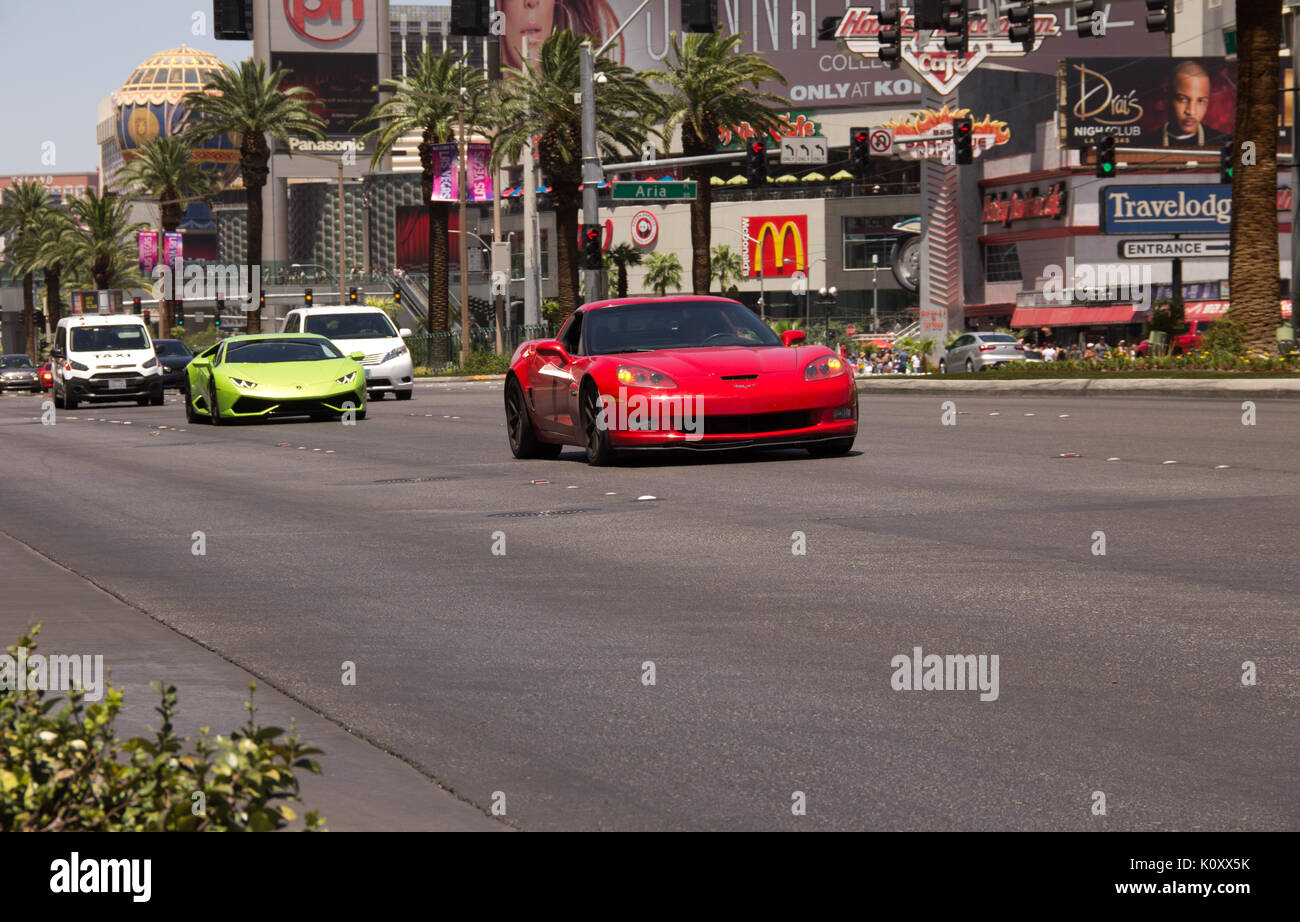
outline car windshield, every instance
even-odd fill
[[[174,340],[161,340],[155,342],[155,350],[157,355],[162,356],[188,356],[192,354],[182,342]]]
[[[331,339],[368,339],[397,337],[397,332],[387,315],[381,312],[366,312],[362,313],[352,313],[308,315],[306,319],[306,332],[325,336]]]
[[[5,355],[0,357],[0,368],[29,368],[34,366],[27,355]]]
[[[1006,334],[981,334],[980,338],[983,342],[990,343],[1018,343],[1019,341],[1013,336]]]
[[[71,332],[71,347],[74,352],[94,352],[124,350],[135,350],[149,348],[150,343],[145,327],[141,324],[115,324],[111,325],[74,327]]]
[[[272,340],[233,341],[227,345],[224,360],[228,363],[268,363],[318,361],[342,358],[342,354],[328,340],[314,339],[278,339]]]
[[[603,354],[687,348],[733,346],[783,346],[779,337],[747,308],[739,303],[674,301],[610,307],[587,312],[583,317],[587,351],[592,354]]]

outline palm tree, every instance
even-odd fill
[[[217,177],[192,159],[194,146],[183,134],[153,139],[136,153],[118,174],[117,181],[126,189],[139,192],[159,202],[161,227],[164,233],[177,231],[186,207],[182,199],[202,197],[213,193],[220,185]],[[159,298],[160,331],[171,330],[171,304],[167,298]]]
[[[289,71],[281,67],[268,74],[265,62],[250,59],[240,63],[238,70],[226,65],[211,75],[202,90],[187,93],[181,102],[187,110],[186,136],[196,144],[225,134],[240,141],[240,170],[245,192],[247,215],[247,261],[250,271],[260,273],[263,230],[262,191],[267,181],[270,152],[267,135],[286,148],[290,134],[316,139],[323,138],[324,121],[309,108],[310,91],[302,87],[281,88]],[[261,332],[261,310],[247,311],[247,333]]]
[[[526,62],[522,70],[508,69],[499,96],[498,117],[501,127],[494,144],[493,165],[515,161],[526,143],[539,134],[538,161],[551,191],[556,217],[557,291],[562,317],[567,317],[578,305],[578,220],[581,186],[581,104],[575,100],[580,89],[580,46],[584,39],[559,29],[542,41],[538,63]],[[660,97],[649,87],[647,73],[638,73],[603,56],[595,61],[595,102],[598,146],[601,156],[620,160],[629,151],[639,151],[641,143],[654,130],[650,127],[664,112]]]
[[[712,247],[710,264],[711,278],[718,282],[720,292],[724,294],[735,289],[735,282],[742,278],[743,266],[742,255],[738,252],[732,251],[729,245],[723,244]]]
[[[35,360],[37,344],[35,325],[34,263],[32,257],[36,248],[39,229],[50,209],[50,194],[46,187],[35,179],[16,182],[5,194],[0,207],[0,234],[15,234],[11,243],[11,257],[22,271],[24,307],[24,322],[27,333],[26,352]]]
[[[782,97],[756,89],[764,81],[787,83],[782,73],[757,52],[738,52],[743,34],[690,33],[682,43],[674,32],[667,71],[658,77],[674,91],[668,102],[671,111],[662,134],[670,138],[676,126],[681,128],[683,155],[692,156],[711,154],[717,150],[719,128],[748,123],[761,136],[782,125],[781,119],[768,104],[788,105]],[[691,202],[692,274],[693,292],[707,295],[710,285],[711,196],[709,182],[712,166],[704,164],[686,168],[686,175],[697,183],[697,197]]]
[[[148,227],[144,222],[130,222],[130,204],[111,191],[100,196],[92,188],[82,196],[73,196],[67,200],[68,211],[73,224],[71,232],[58,245],[57,253],[61,261],[70,265],[73,283],[88,283],[98,290],[144,287],[144,281],[139,274],[135,233]]]
[[[377,125],[366,134],[377,138],[376,149],[371,162],[372,170],[401,137],[415,131],[420,132],[421,191],[428,213],[429,330],[441,332],[449,330],[449,202],[433,199],[433,187],[438,178],[435,145],[455,140],[464,87],[464,114],[466,133],[483,133],[488,107],[487,81],[480,69],[468,66],[456,49],[438,56],[430,49],[409,62],[407,76],[385,80],[384,85],[393,95],[376,104],[362,122]]]
[[[59,206],[49,208],[42,212],[33,234],[19,247],[11,248],[11,253],[23,273],[42,271],[45,284],[45,311],[50,329],[55,329],[61,316],[61,290],[64,270],[71,267],[76,258],[75,252],[76,226],[66,208]]]
[[[1230,313],[1243,331],[1248,347],[1268,351],[1276,348],[1275,330],[1279,324],[1278,245],[1276,202],[1279,51],[1281,28],[1280,4],[1273,0],[1237,0],[1238,67],[1232,187],[1232,209],[1230,237],[1230,278],[1232,305]],[[1243,167],[1239,151],[1246,140],[1255,145],[1255,164]],[[1296,324],[1296,310],[1293,306],[1292,321]]]
[[[637,247],[628,243],[623,243],[611,248],[605,255],[606,268],[614,268],[616,272],[616,297],[622,298],[627,297],[628,287],[628,267],[640,265],[642,261],[642,253]]]
[[[681,284],[682,265],[675,253],[651,252],[645,260],[646,269],[642,283],[653,290],[656,296],[663,297],[669,287],[680,292]]]

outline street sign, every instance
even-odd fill
[[[894,141],[894,135],[892,129],[884,127],[874,127],[870,132],[868,142],[872,154],[882,156],[892,152]]]
[[[1120,240],[1119,254],[1122,258],[1133,259],[1159,259],[1227,257],[1230,251],[1230,242],[1227,238],[1211,239],[1173,239],[1168,238],[1157,240]]]
[[[642,182],[617,182],[612,184],[613,193],[612,198],[616,200],[647,201],[692,200],[696,198],[697,186],[696,181],[644,181]]]
[[[852,324],[846,325],[846,334],[848,337],[852,337],[856,335],[856,326]]]
[[[826,139],[822,137],[808,137],[804,138],[788,137],[781,139],[780,156],[780,165],[786,165],[805,164],[810,165],[824,165],[828,163],[828,151]]]

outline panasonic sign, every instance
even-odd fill
[[[1223,232],[1231,223],[1231,187],[1225,184],[1198,185],[1110,186],[1102,189],[1101,230],[1102,234],[1134,233],[1139,234]]]

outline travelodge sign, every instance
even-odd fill
[[[990,32],[988,20],[971,18],[968,23],[968,51],[965,55],[945,50],[943,42],[944,33],[938,30],[930,31],[928,39],[921,44],[915,26],[915,19],[909,7],[900,7],[900,57],[937,92],[945,95],[952,92],[966,75],[987,57],[1022,57],[1026,52],[1020,44],[1011,42],[1008,36],[1010,26],[1005,18],[996,22],[995,31]],[[844,41],[848,50],[865,57],[876,58],[880,47],[878,37],[880,28],[875,9],[854,7],[845,11],[835,34],[836,38]],[[1045,37],[1061,34],[1054,14],[1036,14],[1035,19],[1035,49]]]

